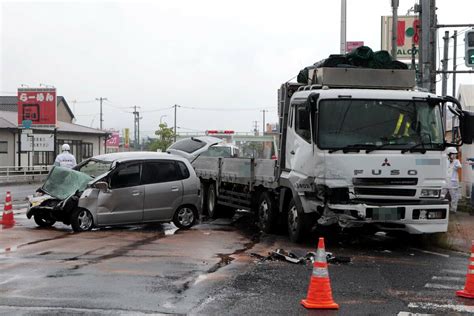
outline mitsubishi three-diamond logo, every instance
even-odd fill
[[[383,161],[382,166],[391,166],[391,164],[389,163],[387,158],[385,158],[384,163]]]

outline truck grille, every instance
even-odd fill
[[[372,186],[387,185],[417,185],[418,181],[418,178],[386,178],[380,177],[382,178],[377,178],[373,177],[375,178],[353,178],[353,184],[356,185]]]
[[[355,188],[355,194],[360,195],[369,195],[390,196],[415,196],[416,194],[416,189],[403,189],[381,188]]]

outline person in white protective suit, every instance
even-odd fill
[[[457,206],[459,198],[459,185],[458,170],[462,168],[461,162],[457,159],[458,150],[454,147],[450,147],[446,149],[448,157],[447,162],[447,174],[448,190],[451,197],[450,212],[456,213],[457,209]]]
[[[61,148],[62,152],[61,154],[57,155],[57,156],[54,163],[55,166],[59,166],[69,168],[73,168],[76,164],[76,160],[74,156],[70,152],[70,146],[67,144],[63,144]]]

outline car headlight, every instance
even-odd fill
[[[440,196],[441,190],[439,189],[422,189],[421,192],[420,197],[425,198],[439,198]]]

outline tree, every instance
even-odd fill
[[[159,125],[159,129],[155,131],[155,135],[159,136],[158,137],[158,138],[151,142],[148,146],[148,150],[152,151],[156,151],[159,150],[163,152],[173,143],[174,137],[174,133],[173,129],[168,127],[166,123],[162,123],[160,124]]]

